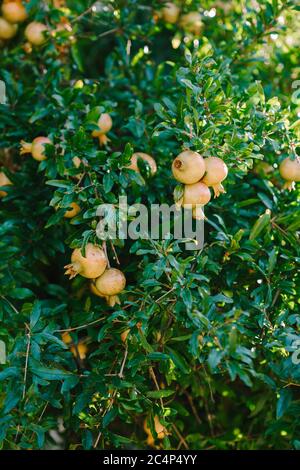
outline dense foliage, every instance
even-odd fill
[[[0,79],[5,83],[6,98],[1,105],[1,169],[14,184],[4,188],[7,195],[0,200],[0,318],[1,382],[0,441],[3,449],[54,448],[53,437],[62,436],[58,446],[67,449],[160,447],[166,449],[300,449],[299,359],[300,293],[299,270],[300,190],[284,191],[277,165],[285,158],[299,155],[300,113],[297,78],[299,71],[299,9],[293,1],[273,0],[236,0],[230,1],[196,0],[178,1],[182,14],[197,10],[202,17],[198,31],[189,31],[180,19],[171,25],[161,14],[164,2],[156,0],[46,1],[25,1],[29,19],[20,24],[16,36],[1,43]],[[90,292],[88,280],[80,276],[70,281],[63,273],[73,249],[91,242],[101,244],[96,235],[98,205],[103,202],[117,204],[119,195],[127,195],[129,203],[173,203],[173,191],[177,184],[171,173],[172,160],[183,149],[197,150],[201,155],[222,157],[229,169],[225,193],[206,207],[205,244],[202,250],[187,251],[179,240],[108,240],[105,247],[111,266],[118,267],[126,274],[127,286],[120,296],[121,304],[111,307]],[[46,146],[47,159],[40,162],[20,153],[20,140],[30,142],[37,136],[48,136],[54,144]],[[32,21],[42,22],[48,27],[47,41],[40,46],[30,46],[23,35],[27,24]],[[134,150],[153,155],[159,168],[152,178],[146,165],[142,165],[139,173],[127,168]],[[113,123],[107,144],[101,147],[92,134],[101,113],[110,113]],[[63,216],[73,201],[81,207],[80,213],[70,220]],[[155,415],[165,428],[162,436],[155,433]],[[154,439],[146,439],[145,421]],[[67,331],[73,343],[61,340]],[[74,157],[80,157],[80,166],[74,165]]]

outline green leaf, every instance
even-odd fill
[[[33,296],[34,295],[32,291],[30,289],[26,288],[14,288],[10,293],[10,297],[14,298],[15,299],[19,299],[21,300],[29,298]]]
[[[32,373],[33,374],[46,380],[63,380],[72,376],[73,376],[73,374],[67,371],[61,369],[53,368],[48,367],[44,366],[34,359],[30,357],[29,362],[29,367]]]
[[[163,390],[159,390],[147,392],[147,397],[152,398],[158,399],[161,398],[165,398],[170,396],[174,394],[176,392],[172,390],[168,390],[164,389]]]
[[[269,226],[271,218],[271,213],[269,209],[267,209],[265,213],[258,218],[251,230],[249,237],[250,240],[254,240],[265,230],[267,226]]]
[[[279,419],[285,414],[289,407],[291,403],[292,399],[292,394],[290,390],[286,389],[281,389],[279,395],[279,397],[277,401],[276,410],[276,418]]]

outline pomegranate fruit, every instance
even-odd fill
[[[152,156],[149,155],[145,153],[139,152],[132,154],[130,165],[127,168],[131,169],[139,173],[140,171],[138,165],[138,159],[141,159],[149,165],[152,177],[156,172],[157,170],[157,166],[155,161]]]
[[[47,26],[43,23],[37,22],[33,22],[29,23],[26,28],[24,33],[26,38],[32,45],[37,46],[43,45],[47,40],[47,39],[44,33],[48,30]]]
[[[107,113],[102,113],[104,114],[101,114],[97,122],[97,124],[99,129],[97,129],[92,132],[92,136],[98,138],[100,146],[105,145],[106,145],[109,140],[107,136],[106,135],[111,129],[113,124],[111,116]]]
[[[95,281],[94,280],[90,282],[90,290],[93,294],[102,298],[105,298],[106,296],[100,293],[97,288],[95,284]]]
[[[288,157],[281,162],[279,169],[280,174],[283,179],[287,181],[284,185],[284,188],[290,190],[294,189],[294,183],[296,182],[300,182],[300,161],[299,157],[294,160],[292,160]]]
[[[261,176],[269,176],[272,172],[273,174],[274,170],[273,166],[263,161],[261,161],[255,165],[254,170],[255,173],[260,175]]]
[[[214,191],[215,197],[218,197],[220,194],[225,192],[225,191],[221,183],[227,176],[228,172],[228,169],[226,165],[220,158],[216,157],[209,157],[205,159],[205,174],[202,180],[207,186],[212,187]]]
[[[107,261],[106,256],[103,250],[99,247],[90,243],[88,243],[85,248],[85,256],[81,253],[81,249],[77,248],[73,251],[71,258],[71,263],[65,266],[66,271],[65,274],[69,276],[70,280],[78,274],[86,278],[94,279],[100,276],[104,272],[107,265]]]
[[[5,18],[0,17],[0,39],[6,40],[10,39],[16,35],[17,31],[18,28],[16,24],[12,24],[8,22]]]
[[[202,21],[201,14],[196,11],[195,11],[187,13],[181,16],[180,21],[180,26],[187,32],[195,35],[199,35],[202,29],[203,25]]]
[[[11,23],[19,23],[25,21],[27,17],[28,16],[25,8],[21,1],[7,1],[9,2],[4,2],[2,5],[2,13],[5,19]]]
[[[180,182],[186,184],[192,184],[200,181],[203,176],[205,172],[205,163],[203,157],[199,153],[192,151],[187,150],[180,153],[174,160],[172,164],[172,172],[175,179]]]
[[[177,22],[180,12],[180,9],[176,4],[169,2],[165,4],[165,5],[162,9],[162,16],[165,21],[169,23],[174,24]]]
[[[81,210],[80,206],[77,203],[73,202],[69,204],[70,209],[67,210],[64,215],[65,218],[72,218],[79,214],[79,213]]]
[[[52,144],[52,142],[49,138],[45,137],[37,137],[31,142],[33,143],[28,143],[24,141],[21,141],[21,149],[20,154],[22,155],[27,153],[31,153],[32,157],[36,160],[38,161],[42,161],[46,159],[47,158],[44,153],[45,151],[45,144]]]
[[[154,418],[154,427],[157,434],[157,438],[161,440],[162,439],[167,435],[167,431],[165,427],[163,426],[159,420],[157,414]],[[145,420],[144,423],[144,430],[148,436],[147,439],[147,444],[151,446],[154,446],[155,439],[151,432],[150,428],[148,426],[147,420]]]
[[[81,342],[76,345],[71,346],[70,349],[70,350],[76,359],[77,358],[79,357],[81,360],[85,359],[88,351],[88,349],[87,345]]]
[[[1,186],[5,186],[12,185],[13,184],[6,175],[5,173],[1,172],[0,173],[0,188]],[[8,192],[0,190],[0,198],[4,197],[8,194],[6,193]]]
[[[102,113],[104,114],[101,114],[97,122],[99,129],[93,131],[92,135],[97,137],[97,136],[108,133],[111,129],[113,124],[111,116],[107,113]]]
[[[95,284],[97,289],[102,295],[107,296],[113,296],[119,294],[125,287],[126,283],[126,279],[123,273],[119,269],[113,268],[108,268],[101,276],[96,279]]]
[[[207,204],[211,200],[211,196],[209,188],[203,182],[198,182],[190,185],[185,185],[183,197],[182,202],[183,207],[187,207],[191,206],[193,208],[198,205],[202,206]]]
[[[62,333],[61,338],[62,336],[62,340],[65,344],[69,344],[73,342],[71,335],[67,332],[63,332],[65,333]]]

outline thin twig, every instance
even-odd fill
[[[189,447],[184,438],[179,431],[175,424],[172,424],[172,428],[173,428],[180,441],[180,443],[182,443],[186,450],[189,450]]]
[[[186,396],[188,400],[193,413],[198,424],[202,424],[202,422],[195,406],[192,396],[186,391],[184,391],[184,393]]]
[[[115,258],[118,265],[120,265],[120,262],[116,251],[114,245],[112,241],[110,241],[111,246],[114,253],[114,258]]]
[[[79,15],[70,22],[73,23],[77,22],[82,18],[93,10],[93,8],[97,3],[97,1],[94,1],[92,5]]]
[[[97,323],[105,319],[107,317],[102,317],[96,320],[85,324],[77,327],[62,329],[58,330],[54,330],[54,333],[59,333],[73,331],[85,328],[89,326]]]
[[[31,342],[31,333],[29,325],[25,324],[28,331],[27,336],[27,344],[26,353],[25,366],[23,382],[24,382],[23,388],[23,392],[22,397],[24,400],[26,393],[26,384],[27,378],[28,364],[29,354]]]
[[[107,262],[107,267],[110,268],[110,264],[107,252],[107,246],[106,241],[103,241],[102,248],[103,246],[103,251],[104,251]]]
[[[6,297],[1,295],[0,298],[4,299],[10,306],[15,312],[15,313],[19,314],[19,312],[14,306]]]
[[[120,29],[118,28],[113,28],[113,29],[106,31],[97,36],[97,38],[100,38],[108,35],[118,31]]]
[[[128,351],[127,347],[126,347],[120,370],[118,374],[119,378],[123,378],[123,373],[127,357],[128,353]],[[102,419],[108,413],[112,407],[114,403],[115,397],[117,393],[117,391],[116,389],[113,393],[111,400],[108,406],[102,415]],[[99,442],[102,434],[102,432],[101,430],[98,434],[93,446],[95,448],[97,448]]]
[[[121,368],[118,375],[121,378],[125,377],[123,375],[123,373],[126,362],[128,354],[128,349],[126,346],[125,352],[122,363]]]
[[[156,387],[157,391],[160,391],[160,388],[155,374],[154,370],[152,366],[149,367],[149,372],[154,383]],[[163,409],[164,409],[164,405],[163,400],[160,396],[160,402]]]

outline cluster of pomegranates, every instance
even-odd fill
[[[199,35],[202,29],[203,25],[201,15],[198,11],[192,11],[185,14],[181,14],[181,8],[175,3],[171,2],[167,2],[164,6],[160,11],[155,13],[155,16],[162,19],[168,23],[173,24],[179,23],[179,26],[185,31],[190,34]]]
[[[18,25],[23,22],[28,18],[28,14],[22,0],[4,0],[1,7],[2,15],[0,18],[0,40],[8,40],[12,38],[16,35],[18,29]],[[41,22],[33,21],[27,25],[24,31],[25,36],[30,45],[39,46],[45,43],[47,39],[44,33],[48,30],[47,26]]]
[[[106,300],[109,306],[113,306],[117,303],[120,303],[118,295],[124,290],[126,283],[126,279],[122,271],[118,269],[109,267],[107,256],[103,249],[100,247],[91,243],[88,243],[85,248],[85,253],[83,254],[80,248],[75,248],[71,256],[71,263],[65,266],[66,271],[65,273],[71,279],[79,274],[83,277],[90,279],[90,289],[92,293]]]
[[[179,182],[184,184],[183,193],[180,199],[175,201],[177,205],[192,210],[193,218],[200,220],[204,219],[203,207],[211,200],[210,186],[212,188],[216,197],[225,192],[222,183],[228,175],[228,169],[225,163],[219,157],[209,157],[204,159],[198,152],[187,150],[180,153],[174,160],[172,164],[172,170],[174,178]]]

